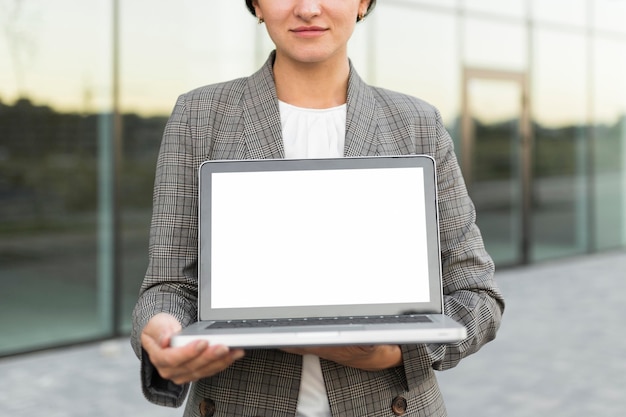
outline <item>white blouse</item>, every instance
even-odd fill
[[[279,107],[281,119],[285,157],[289,159],[320,158],[333,158],[342,157],[345,143],[346,105],[325,109],[310,109],[298,107],[279,101]],[[312,355],[304,355],[301,382],[296,417],[331,417],[331,412],[320,364],[319,357]]]
[[[279,107],[281,119],[285,157],[289,159],[342,157],[345,143],[346,105],[325,109],[310,109],[298,107],[279,101]]]

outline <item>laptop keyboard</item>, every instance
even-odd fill
[[[427,316],[421,315],[399,315],[395,316],[367,316],[345,317],[298,318],[290,319],[270,319],[220,321],[212,324],[206,327],[225,329],[240,328],[269,327],[273,327],[317,325],[367,324],[382,324],[405,323],[427,323],[432,321]]]

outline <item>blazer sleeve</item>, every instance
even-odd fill
[[[476,224],[476,214],[474,206],[468,194],[464,180],[454,152],[452,139],[443,125],[439,112],[435,110],[436,114],[436,143],[434,155],[437,165],[438,187],[438,198],[444,298],[444,312],[467,327],[468,337],[458,343],[402,346],[405,372],[409,386],[415,386],[421,381],[428,366],[438,370],[444,370],[456,366],[461,359],[477,351],[485,344],[494,339],[499,328],[504,307],[504,300],[494,281],[494,263],[485,249],[481,234]]]
[[[155,314],[164,312],[174,316],[184,328],[197,319],[197,165],[189,122],[188,111],[184,94],[178,100],[165,128],[157,163],[153,200],[153,210],[150,233],[149,262],[138,300],[133,312],[133,324],[130,343],[141,362],[141,379],[143,393],[149,401],[160,405],[178,407],[184,402],[189,386],[185,385],[180,386],[161,378],[141,345],[140,336],[145,325]]]

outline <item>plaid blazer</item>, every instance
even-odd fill
[[[284,158],[279,109],[272,71],[273,54],[261,69],[250,77],[200,88],[180,96],[165,129],[157,165],[150,237],[149,264],[133,315],[132,345],[141,362],[141,376],[143,391],[149,401],[166,406],[180,406],[188,395],[185,416],[295,416],[301,371],[301,357],[276,350],[251,350],[245,357],[223,372],[189,386],[179,386],[160,378],[141,347],[139,336],[147,321],[156,313],[165,312],[177,317],[184,327],[197,320],[197,171],[201,162],[210,159]],[[416,98],[366,85],[351,66],[348,91],[345,156],[374,155],[427,154],[435,158],[437,165],[445,312],[467,326],[468,337],[457,344],[402,345],[403,366],[378,372],[367,372],[320,360],[333,416],[445,416],[447,412],[433,371],[450,368],[494,338],[500,322],[505,303],[493,279],[494,265],[484,248],[480,232],[475,223],[475,209],[469,197],[454,153],[452,141],[434,107]]]

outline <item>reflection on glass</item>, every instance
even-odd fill
[[[626,19],[626,2],[617,0],[593,0],[593,5],[594,27],[600,30],[613,31],[615,32],[626,33],[626,26],[624,23]]]
[[[110,0],[95,0],[88,2],[73,0],[62,0],[55,2],[5,0],[0,11],[0,100],[11,103],[21,98],[26,98],[39,105],[49,106],[62,111],[85,113],[102,110],[108,106],[110,64]]]
[[[103,300],[110,300],[111,293],[98,298],[98,260],[99,254],[97,221],[98,205],[98,139],[101,128],[100,113],[109,109],[108,95],[110,67],[107,43],[101,40],[110,35],[110,22],[105,11],[109,1],[86,2],[66,0],[61,3],[3,1],[0,40],[0,68],[0,284],[0,354],[101,337],[108,334],[109,324],[99,314]]]
[[[587,22],[587,0],[529,0],[531,3],[531,17],[540,22],[554,23],[572,25],[583,27]]]
[[[588,219],[589,197],[585,177],[588,173],[588,153],[587,131],[585,126],[588,104],[586,85],[587,80],[585,39],[583,35],[537,30],[535,34],[536,47],[534,60],[532,98],[535,124],[534,129],[535,137],[532,214],[532,260],[540,260],[585,252],[588,242]]]
[[[456,6],[457,0],[411,0],[411,3],[418,5],[436,6],[441,7],[452,8]]]
[[[414,8],[389,6],[381,2],[381,7],[377,7],[376,12],[376,30],[372,38],[375,42],[375,59],[370,70],[375,75],[368,81],[376,85],[415,96],[430,102],[440,109],[444,121],[451,122],[458,111],[459,72],[456,43],[456,21],[454,16],[448,14],[428,12]],[[416,42],[415,39],[428,39],[428,42]]]
[[[259,41],[257,37],[265,31],[248,11],[243,1],[221,0],[200,1],[184,0],[179,5],[167,0],[151,0],[148,9],[143,2],[121,0],[121,35],[124,43],[121,49],[122,111],[152,116],[169,115],[179,94],[200,86],[248,75],[257,69],[255,49]],[[263,53],[263,62],[268,55]]]
[[[526,0],[509,0],[505,1],[499,0],[463,0],[462,3],[466,10],[473,11],[477,11],[497,15],[512,17],[524,17],[526,13]]]
[[[519,263],[522,259],[522,197],[522,163],[520,125],[522,114],[522,85],[517,82],[491,79],[469,79],[467,87],[469,118],[471,125],[466,128],[468,145],[464,152],[471,152],[470,165],[466,170],[469,190],[477,211],[477,224],[481,229],[487,249],[498,265]]]
[[[62,112],[50,107],[38,106],[24,98],[14,103],[0,105],[0,208],[0,311],[0,354],[22,349],[59,343],[63,341],[88,339],[101,335],[102,325],[98,316],[96,268],[97,260],[96,212],[97,190],[97,115],[84,115]]]
[[[521,71],[526,69],[527,62],[527,39],[525,27],[521,24],[505,23],[483,18],[467,18],[465,22],[464,41],[464,61],[467,66],[502,69]]]
[[[585,37],[581,34],[573,34],[537,29],[534,34],[533,81],[532,99],[533,103],[534,117],[541,125],[568,125],[586,120],[587,115],[587,90],[586,85],[587,75],[586,44]]]
[[[613,39],[603,39],[599,38],[594,45],[595,54],[593,72],[602,76],[594,77],[594,142],[593,150],[595,175],[593,183],[594,199],[594,224],[596,249],[601,250],[616,248],[626,244],[626,220],[623,215],[626,211],[626,81],[623,75],[626,71],[626,45]]]

